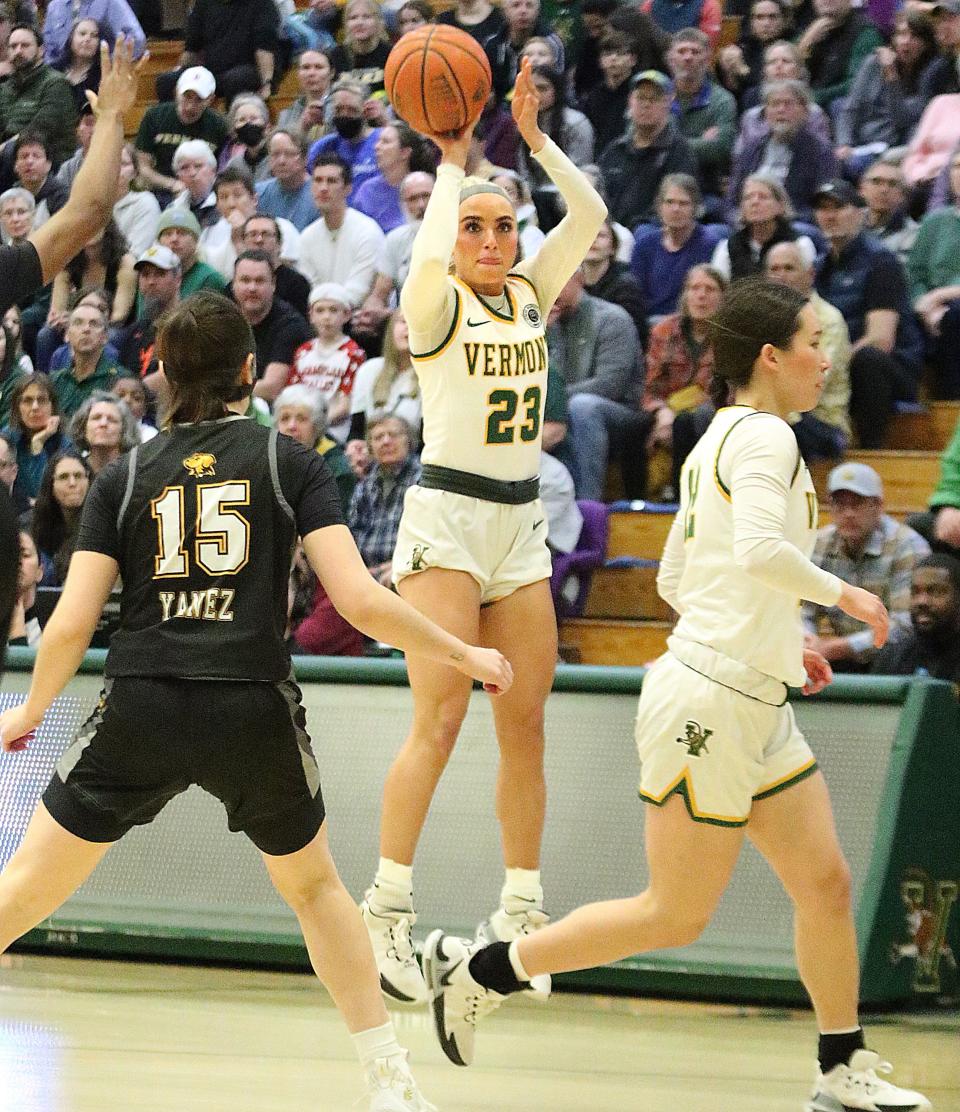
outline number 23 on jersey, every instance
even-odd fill
[[[496,389],[490,393],[487,400],[490,407],[486,424],[486,445],[513,444],[517,435],[522,442],[528,443],[536,440],[540,432],[542,409],[542,392],[540,386],[531,386],[520,395],[517,391],[506,389]]]

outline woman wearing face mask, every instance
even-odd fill
[[[241,94],[234,99],[230,108],[231,137],[220,156],[219,169],[223,169],[228,165],[244,165],[257,181],[263,181],[271,176],[267,146],[267,135],[270,119],[269,109],[264,101],[256,94]]]
[[[367,93],[365,86],[349,78],[340,78],[330,93],[331,120],[334,130],[311,145],[307,158],[307,169],[311,172],[318,156],[332,151],[351,166],[353,187],[348,201],[350,205],[363,183],[379,174],[376,149],[381,129],[371,127],[364,116]]]

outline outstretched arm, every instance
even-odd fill
[[[38,727],[50,705],[74,675],[84,656],[118,574],[118,565],[111,557],[92,551],[78,551],[73,554],[63,592],[44,631],[35,662],[30,690],[25,702],[5,712],[0,718],[0,744],[4,751],[24,749],[31,733]]]
[[[133,44],[121,35],[116,41],[112,62],[105,44],[101,45],[101,66],[102,78],[98,96],[87,93],[97,117],[89,151],[78,173],[67,204],[29,238],[40,258],[44,283],[50,282],[96,233],[104,228],[112,213],[124,134],[123,115],[135,102],[139,75],[148,55],[133,64]]]
[[[344,525],[332,525],[309,532],[302,540],[306,556],[337,610],[351,625],[375,639],[451,667],[483,683],[491,694],[505,693],[511,685],[513,676],[510,662],[497,651],[468,645],[442,629],[391,591],[377,583],[364,565],[349,530]]]
[[[447,278],[458,231],[459,194],[465,175],[464,169],[473,131],[472,126],[456,137],[433,137],[442,154],[435,185],[413,244],[410,270],[401,292],[400,301],[411,335],[411,351],[422,352],[430,350],[443,340],[449,329],[455,309],[455,294]]]
[[[516,269],[531,281],[537,291],[541,312],[546,316],[560,291],[582,262],[607,213],[606,205],[583,173],[540,128],[538,122],[539,98],[532,81],[530,60],[525,58],[515,84],[512,111],[518,130],[534,156],[557,187],[567,206],[566,216],[548,235],[536,255],[520,264]]]

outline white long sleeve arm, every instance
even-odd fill
[[[678,596],[678,588],[685,564],[685,550],[683,536],[683,523],[680,512],[673,519],[661,558],[656,581],[657,592],[677,614],[681,612]]]
[[[449,269],[458,232],[459,193],[465,176],[462,169],[449,163],[442,163],[438,168],[435,185],[413,244],[409,274],[401,291],[400,301],[413,341],[412,350],[421,352],[430,348],[444,337],[450,326],[454,311],[454,291],[448,279]]]
[[[734,559],[742,570],[769,588],[795,597],[828,606],[836,605],[843,585],[838,577],[818,567],[784,537],[788,495],[798,462],[796,441],[786,424],[772,415],[767,418],[758,416],[741,422],[730,435],[717,469],[728,472],[734,531]]]
[[[580,265],[597,234],[607,213],[606,205],[581,170],[548,138],[543,148],[534,157],[557,187],[567,206],[567,212],[562,221],[548,233],[543,244],[531,259],[522,261],[516,268],[517,272],[527,277],[537,291],[541,312],[546,316],[560,291]]]

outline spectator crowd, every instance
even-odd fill
[[[897,665],[929,657],[928,614],[960,591],[960,430],[953,439],[929,511],[903,526],[884,514],[879,477],[841,461],[849,447],[884,448],[893,415],[925,398],[960,399],[960,1],[742,0],[644,0],[463,0],[441,12],[423,0],[309,0],[193,0],[183,27],[171,29],[163,0],[0,0],[0,237],[19,243],[62,207],[89,148],[101,43],[125,34],[142,53],[148,32],[181,34],[185,47],[176,67],[157,76],[154,96],[123,156],[111,223],[45,289],[10,310],[0,326],[0,470],[23,515],[24,599],[16,636],[27,636],[37,587],[61,585],[88,484],[109,460],[156,433],[165,386],[154,355],[155,321],[169,306],[201,289],[220,290],[237,302],[256,339],[257,373],[250,414],[323,453],[338,480],[346,517],[372,574],[386,582],[404,493],[419,475],[420,395],[398,297],[434,179],[439,151],[394,116],[384,93],[383,66],[397,36],[433,20],[459,27],[478,40],[490,60],[494,87],[474,135],[467,169],[506,188],[516,208],[522,253],[531,254],[563,214],[559,195],[519,141],[508,100],[521,59],[531,59],[542,127],[592,179],[608,203],[609,217],[549,316],[550,387],[544,413],[544,449],[562,472],[555,549],[568,551],[572,499],[602,500],[609,464],[619,464],[627,497],[673,501],[683,460],[712,418],[709,322],[730,282],[758,272],[811,296],[831,365],[821,403],[793,426],[804,459],[836,461],[829,488],[834,522],[821,536],[816,561],[882,594],[911,650],[885,655]],[[300,559],[291,582],[291,641],[306,651],[362,652]],[[810,609],[807,635],[837,667],[865,671],[878,663],[859,629]],[[293,69],[298,95],[278,111],[277,87]],[[920,627],[911,598],[922,595]]]

